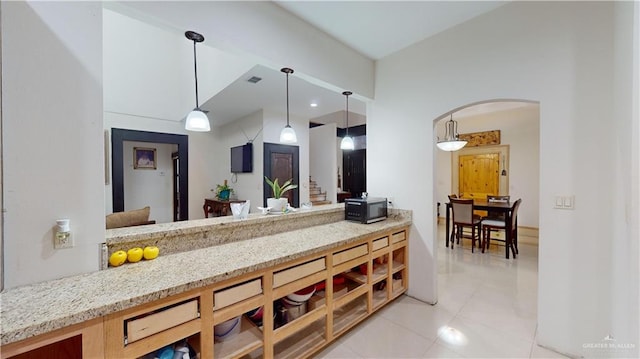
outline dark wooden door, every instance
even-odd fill
[[[343,153],[343,174],[344,178],[343,182],[343,190],[351,193],[352,197],[361,197],[362,192],[366,192],[366,149],[359,149],[361,150],[345,151]]]
[[[269,143],[264,143],[264,175],[273,180],[277,179],[280,185],[291,178],[293,183],[299,185],[299,146],[293,146]],[[287,197],[290,204],[294,207],[299,207],[299,187],[284,194],[284,197]],[[272,190],[264,181],[263,200],[263,205],[266,206],[266,199],[272,196]]]
[[[173,207],[173,221],[180,221],[180,200],[179,179],[180,175],[179,170],[179,152],[172,152],[173,175]]]

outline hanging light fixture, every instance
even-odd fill
[[[446,127],[444,140],[437,142],[437,147],[444,151],[455,151],[459,150],[464,147],[467,143],[467,141],[461,140],[459,139],[459,135],[457,132],[457,122],[452,119],[452,113],[450,119],[450,120],[446,122],[445,127]]]
[[[345,91],[341,94],[345,95],[346,99],[346,130],[345,137],[342,139],[340,147],[343,150],[354,150],[354,143],[353,138],[348,135],[349,124],[348,121],[349,114],[348,103],[348,97],[353,93],[349,91]]]
[[[287,125],[283,129],[280,134],[280,143],[297,143],[297,137],[295,132],[289,123],[289,75],[295,71],[289,68],[282,68],[281,71],[286,74],[286,99],[287,109],[286,107]]]
[[[196,43],[204,41],[204,36],[193,31],[186,31],[185,34],[186,38],[193,41],[194,57],[195,88],[196,102],[196,107],[188,115],[185,122],[185,129],[189,131],[204,132],[210,131],[210,124],[207,115],[199,108],[198,95],[197,67],[196,56]]]

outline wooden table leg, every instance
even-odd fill
[[[208,214],[211,210],[210,206],[206,203],[203,206],[204,213],[204,217],[207,218],[208,218]]]
[[[446,209],[446,216],[445,214],[446,220],[446,230],[445,234],[446,242],[446,247],[449,247],[449,242],[450,238],[449,234],[450,224],[450,218],[449,205],[448,203],[445,205]],[[452,249],[453,247],[453,242],[452,244]]]
[[[511,245],[511,214],[508,210],[505,214],[505,253],[506,259],[509,259],[509,252]]]

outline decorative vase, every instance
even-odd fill
[[[230,193],[231,191],[227,189],[228,190],[223,190],[219,192],[218,197],[221,200],[228,200],[230,195]]]
[[[280,199],[272,198],[267,198],[267,207],[271,207],[270,212],[281,212],[287,208],[288,206],[288,199],[286,198],[278,198]]]

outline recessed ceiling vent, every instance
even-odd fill
[[[248,82],[253,83],[257,83],[262,80],[262,78],[255,76],[253,76],[247,80]]]

